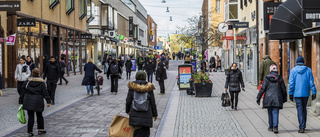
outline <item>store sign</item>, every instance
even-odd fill
[[[21,11],[21,2],[19,1],[0,1],[0,11]]]
[[[245,36],[237,36],[236,39],[239,40],[247,40],[247,37]]]
[[[129,18],[129,37],[133,37],[134,29],[133,18],[131,15]]]
[[[320,22],[320,8],[318,9],[303,9],[302,12],[302,18],[303,22]]]
[[[124,35],[119,35],[119,40],[124,40]]]
[[[141,45],[141,40],[138,40],[138,41],[137,45]]]
[[[6,39],[6,45],[15,45],[16,34],[15,34],[8,36]]]
[[[92,39],[92,34],[81,34],[81,39]]]
[[[274,14],[278,8],[279,5],[283,3],[279,2],[280,3],[269,2],[265,2],[264,5],[264,30],[269,30],[269,28],[271,24],[271,19]]]
[[[108,34],[109,37],[114,38],[116,36],[115,31],[109,31]]]
[[[225,36],[221,39],[226,40],[234,40],[234,36]]]
[[[192,70],[192,65],[179,65],[178,68],[179,72],[178,70],[179,82],[179,90],[183,89],[187,89],[190,88],[191,84],[190,86],[190,81]]]
[[[126,43],[128,40],[128,38],[126,37],[123,39]]]
[[[249,26],[249,22],[233,22],[233,28],[248,28]]]
[[[26,27],[24,26],[35,26],[36,25],[36,21],[35,18],[23,18],[21,19],[17,19],[17,24],[18,28],[20,26]]]

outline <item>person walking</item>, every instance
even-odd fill
[[[126,63],[125,61],[126,73],[126,79],[130,79],[131,77],[131,73],[133,64],[132,63],[130,57],[128,57]]]
[[[218,55],[216,56],[217,62],[217,66],[216,70],[219,71],[217,70],[221,71],[221,60],[219,56]]]
[[[31,72],[28,65],[24,62],[26,62],[26,59],[22,57],[20,58],[20,62],[21,63],[17,64],[15,72],[15,80],[17,83],[17,89],[19,96],[19,100],[21,97],[21,96],[23,89],[23,83],[30,77],[31,73]]]
[[[143,70],[143,65],[145,61],[145,58],[141,56],[143,55],[141,54],[140,53],[138,59],[137,57],[138,70]]]
[[[216,63],[215,62],[216,60],[213,55],[210,59],[209,64],[210,62],[209,68],[210,66],[210,72],[215,71],[216,67],[215,69]],[[213,70],[212,71],[212,69],[213,69]]]
[[[35,64],[33,62],[31,57],[29,56],[27,56],[27,60],[26,63],[29,67],[30,69],[30,71],[31,73],[33,69],[36,68]]]
[[[240,92],[241,91],[240,86],[241,85],[243,91],[245,91],[244,89],[245,87],[241,71],[237,68],[237,64],[235,63],[233,63],[230,69],[230,71],[227,76],[225,84],[225,90],[227,91],[229,86],[229,92],[231,96],[231,108],[237,110],[238,100],[238,96]]]
[[[133,137],[149,137],[150,135],[150,128],[153,127],[153,121],[156,121],[158,116],[157,109],[155,101],[154,92],[155,88],[153,84],[146,81],[146,76],[145,72],[141,71],[138,71],[136,75],[136,81],[132,82],[131,80],[128,84],[129,91],[128,92],[126,100],[126,112],[129,116],[129,125],[133,126],[135,129]],[[133,102],[139,97],[144,95],[147,94],[147,102],[146,100],[148,106],[147,111],[140,111],[134,108],[133,106],[134,106]]]
[[[165,61],[165,58],[161,58],[161,60],[158,64],[158,66],[156,72],[156,79],[159,83],[160,89],[160,93],[157,95],[164,95],[165,93],[165,89],[164,80],[168,78],[167,77],[165,66],[166,65]]]
[[[34,136],[33,131],[34,121],[34,114],[35,112],[37,117],[38,135],[40,135],[47,133],[44,129],[44,119],[42,113],[44,110],[44,99],[45,99],[47,103],[47,107],[50,107],[51,101],[49,94],[47,91],[46,85],[44,80],[40,77],[40,71],[38,68],[34,68],[32,72],[32,76],[34,76],[29,80],[24,82],[23,87],[23,91],[21,92],[21,96],[22,96],[19,100],[19,104],[23,104],[23,110],[27,110],[28,118],[28,127],[27,131],[30,137],[30,136]]]
[[[46,80],[47,85],[47,89],[49,93],[50,97],[50,98],[52,101],[51,105],[55,105],[55,93],[57,85],[58,80],[60,75],[59,76],[60,69],[58,63],[56,62],[56,58],[53,56],[51,56],[50,61],[49,65],[48,63],[47,65],[44,72],[44,76],[43,79],[47,78],[47,82]]]
[[[121,71],[121,70],[116,60],[114,58],[111,63],[108,68],[109,68],[107,74],[107,78],[108,80],[111,75],[111,92],[115,95],[117,94],[118,90],[118,83],[119,75]]]
[[[175,60],[176,55],[174,51],[172,55],[173,60]]]
[[[117,61],[118,64],[120,69],[119,76],[120,80],[123,72],[123,66],[124,66],[122,61],[120,56]]]
[[[292,102],[294,98],[295,99],[297,112],[298,113],[299,129],[298,133],[304,133],[305,131],[307,119],[307,109],[308,99],[310,95],[310,90],[312,90],[312,100],[315,100],[317,91],[314,82],[314,78],[312,72],[310,68],[304,65],[304,58],[301,56],[299,56],[296,61],[297,65],[290,71],[289,82],[289,98]]]
[[[68,81],[64,76],[66,68],[66,65],[64,59],[66,58],[62,57],[61,56],[59,64],[60,72],[60,83],[57,85],[62,85],[62,78],[65,82],[67,86],[68,82]]]
[[[108,55],[106,52],[103,58],[103,62],[102,62],[104,69],[104,74],[108,73],[107,72],[108,62]]]
[[[259,74],[259,79],[260,83],[263,83],[264,78],[268,75],[270,74],[270,72],[269,67],[274,64],[275,65],[276,65],[275,62],[272,61],[269,55],[265,55],[263,59],[265,59],[260,63]]]
[[[87,95],[90,95],[90,91],[91,92],[91,96],[93,95],[94,91],[93,92],[93,87],[95,84],[95,71],[99,71],[97,72],[102,73],[102,71],[94,64],[93,63],[93,59],[91,58],[89,58],[87,62],[89,62],[84,65],[84,70],[85,74],[83,79],[82,81],[82,85],[85,85],[87,89]]]
[[[260,105],[260,101],[264,93],[265,95],[263,101],[263,108],[267,108],[268,112],[269,125],[268,130],[268,131],[276,133],[278,133],[279,113],[279,109],[283,109],[283,103],[287,102],[287,94],[286,87],[284,81],[280,75],[278,74],[278,70],[276,65],[271,65],[270,68],[270,74],[265,77],[264,82],[260,91],[257,96],[257,104]]]
[[[146,72],[147,74],[148,82],[151,82],[152,84],[153,78],[153,73],[155,72],[156,64],[154,63],[152,58],[150,58],[147,63],[145,67]]]

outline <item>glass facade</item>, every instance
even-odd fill
[[[81,56],[82,66],[82,70],[84,70],[84,66],[86,62],[85,58],[86,56],[86,49],[85,51],[86,47],[86,40],[81,40]]]
[[[69,64],[68,67],[69,73],[71,71],[72,72],[74,70],[73,65],[74,63],[73,58],[74,60],[73,55],[73,39],[69,39],[68,42],[68,60]],[[73,31],[69,31],[68,33],[70,37],[71,34],[73,37]]]
[[[24,56],[28,56],[28,27],[18,27],[18,32],[16,36],[18,37],[16,37],[18,44],[18,58],[19,58],[24,55]]]

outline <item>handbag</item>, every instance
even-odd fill
[[[27,121],[25,117],[25,113],[23,109],[23,105],[20,105],[17,116],[19,121],[21,122],[19,123],[26,124],[27,122]]]
[[[134,129],[133,127],[129,125],[129,118],[122,116],[115,115],[115,116],[110,126],[109,132],[109,136],[112,137],[133,137]]]
[[[228,93],[226,91],[224,94],[223,92],[221,98],[222,102],[222,106],[225,107],[231,106],[231,101]]]
[[[259,93],[262,87],[263,81],[262,81],[257,88],[258,88]],[[264,93],[261,98],[263,99],[265,94],[266,93]]]

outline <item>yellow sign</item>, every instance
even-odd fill
[[[153,30],[151,28],[149,31],[149,35],[153,35]]]

